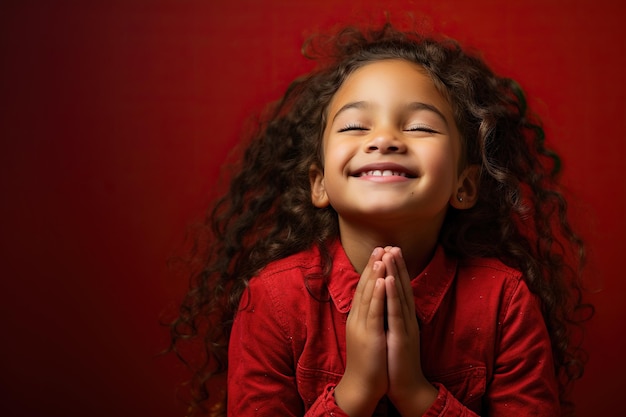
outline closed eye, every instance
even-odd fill
[[[439,134],[440,132],[430,127],[422,125],[416,125],[414,126],[410,126],[405,129],[405,131],[412,132],[423,132],[435,134]]]
[[[369,129],[364,126],[356,123],[353,124],[351,123],[338,130],[338,132],[357,131],[366,131]]]

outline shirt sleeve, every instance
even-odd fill
[[[550,340],[537,298],[530,292],[524,281],[519,280],[514,288],[505,295],[504,304],[499,322],[500,333],[497,342],[493,376],[487,383],[487,387],[483,402],[483,416],[495,417],[506,416],[525,416],[552,417],[560,415],[558,388],[553,362]],[[424,417],[473,417],[478,415],[469,410],[448,391],[443,385],[435,384],[439,391],[439,395]]]
[[[508,299],[504,301],[504,307],[499,321],[500,335],[497,341],[493,378],[488,384],[485,401],[487,416],[515,415],[536,416],[560,416],[560,406],[557,381],[550,339],[541,310],[538,298],[532,294],[523,280],[519,280]]]
[[[287,317],[277,290],[273,290],[260,279],[253,279],[248,291],[243,296],[233,324],[229,345],[228,386],[228,399],[227,412],[230,417],[266,416],[271,417],[281,416],[308,417],[323,416],[348,417],[334,402],[334,386],[329,384],[307,411],[298,391],[295,371],[297,358],[290,327]]]
[[[479,417],[479,416],[467,408],[459,401],[441,384],[435,383],[434,385],[438,390],[438,395],[435,401],[422,417]]]

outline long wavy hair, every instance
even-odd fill
[[[559,187],[560,161],[555,153],[546,148],[542,126],[529,111],[521,88],[515,81],[496,75],[479,56],[465,51],[453,40],[412,32],[401,32],[388,23],[379,28],[366,30],[349,27],[329,36],[313,38],[303,46],[303,53],[319,63],[311,73],[291,83],[281,100],[270,106],[249,138],[232,176],[229,188],[213,205],[193,239],[190,288],[181,303],[177,318],[170,324],[171,338],[170,349],[192,368],[191,390],[193,399],[190,414],[206,410],[210,404],[217,404],[209,414],[220,415],[223,391],[215,389],[211,381],[222,378],[227,368],[227,347],[234,314],[250,279],[269,263],[316,245],[322,252],[327,272],[332,261],[326,249],[328,242],[338,237],[338,217],[332,207],[320,209],[312,205],[308,170],[313,164],[322,167],[321,146],[328,104],[345,79],[358,68],[379,60],[400,59],[421,65],[451,105],[461,135],[465,163],[480,166],[479,196],[475,206],[468,210],[449,209],[440,234],[440,243],[449,252],[461,257],[495,257],[522,272],[529,287],[540,299],[544,318],[551,338],[556,371],[559,379],[564,416],[574,408],[566,401],[569,384],[582,375],[585,359],[576,330],[592,313],[592,307],[583,303],[581,278],[585,255],[583,242],[572,229],[567,218],[567,203]]]

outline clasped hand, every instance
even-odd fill
[[[335,399],[339,407],[352,417],[361,416],[371,416],[379,400],[386,395],[404,417],[421,415],[436,398],[437,391],[426,379],[421,370],[419,331],[410,279],[401,251],[398,247],[387,247],[374,250],[359,280],[346,326],[346,371],[335,389]]]

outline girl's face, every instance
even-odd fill
[[[460,139],[451,107],[421,66],[403,60],[385,60],[368,64],[356,70],[346,79],[329,104],[323,139],[324,170],[312,168],[311,177],[313,203],[320,208],[329,204],[338,212],[340,221],[377,222],[390,225],[397,220],[399,225],[406,221],[431,223],[435,220],[443,221],[448,204],[459,205],[457,197],[463,182],[459,175]]]

